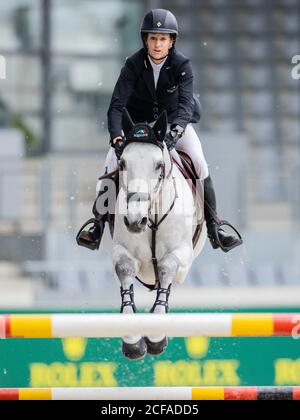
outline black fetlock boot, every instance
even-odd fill
[[[204,206],[205,218],[207,226],[208,236],[212,246],[215,249],[221,248],[224,252],[228,252],[238,246],[242,245],[243,241],[238,231],[231,225],[228,222],[220,220],[217,215],[217,210],[216,197],[212,181],[210,176],[204,180]],[[234,230],[237,235],[230,235],[225,233],[221,226],[230,226]]]
[[[94,203],[92,211],[95,217],[95,218],[90,219],[82,226],[77,235],[76,240],[78,245],[85,247],[91,250],[98,250],[100,246],[101,241],[105,226],[105,222],[108,221],[108,212],[102,215],[98,213],[96,206],[98,200],[101,195],[107,192],[107,188],[106,190],[100,191]],[[84,230],[88,225],[92,225],[89,230]]]

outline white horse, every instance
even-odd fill
[[[158,292],[151,313],[168,313],[168,300],[172,282],[182,283],[185,279],[194,259],[202,251],[207,235],[203,214],[201,218],[201,233],[196,247],[193,247],[193,238],[196,227],[199,223],[199,208],[196,212],[194,194],[181,172],[173,163],[171,156],[164,142],[167,128],[167,118],[164,112],[152,128],[145,124],[134,125],[128,113],[124,109],[123,118],[123,130],[127,140],[119,163],[120,175],[120,190],[116,205],[115,223],[113,239],[112,257],[115,271],[121,285],[122,306],[120,311],[126,315],[136,312],[133,291],[133,286],[136,276]],[[126,357],[136,359],[143,357],[146,353],[161,354],[167,346],[167,337],[123,337],[123,352]]]

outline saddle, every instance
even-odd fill
[[[191,157],[190,159],[189,155],[182,151],[177,151],[181,159],[181,163],[179,162],[173,157],[173,161],[181,172],[185,179],[190,180],[192,181],[192,185],[196,190],[197,181],[198,177],[193,163]]]
[[[203,207],[203,196],[202,198],[200,192],[197,188],[197,180],[199,180],[197,173],[192,160],[189,155],[182,151],[177,151],[180,157],[181,162],[177,162],[177,160],[172,156],[173,161],[182,174],[186,180],[196,198],[199,208]],[[198,220],[195,232],[193,238],[193,246],[195,250],[195,248],[201,235],[203,222],[203,217],[202,220]]]

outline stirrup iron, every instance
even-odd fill
[[[91,218],[81,227],[76,237],[76,241],[79,246],[82,246],[87,248],[91,250],[98,250],[100,246],[100,243],[101,239],[99,239],[95,241],[89,241],[84,238],[81,237],[82,232],[84,231],[87,226],[93,224],[101,226],[101,221],[100,221],[95,218]]]

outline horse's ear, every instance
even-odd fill
[[[126,137],[127,139],[130,132],[134,126],[134,124],[127,109],[125,108],[123,108],[122,119],[122,128]]]
[[[155,134],[157,139],[159,142],[163,142],[165,138],[167,129],[167,122],[168,124],[167,117],[167,112],[165,111],[163,111],[160,115],[158,119],[153,127],[153,130]]]

